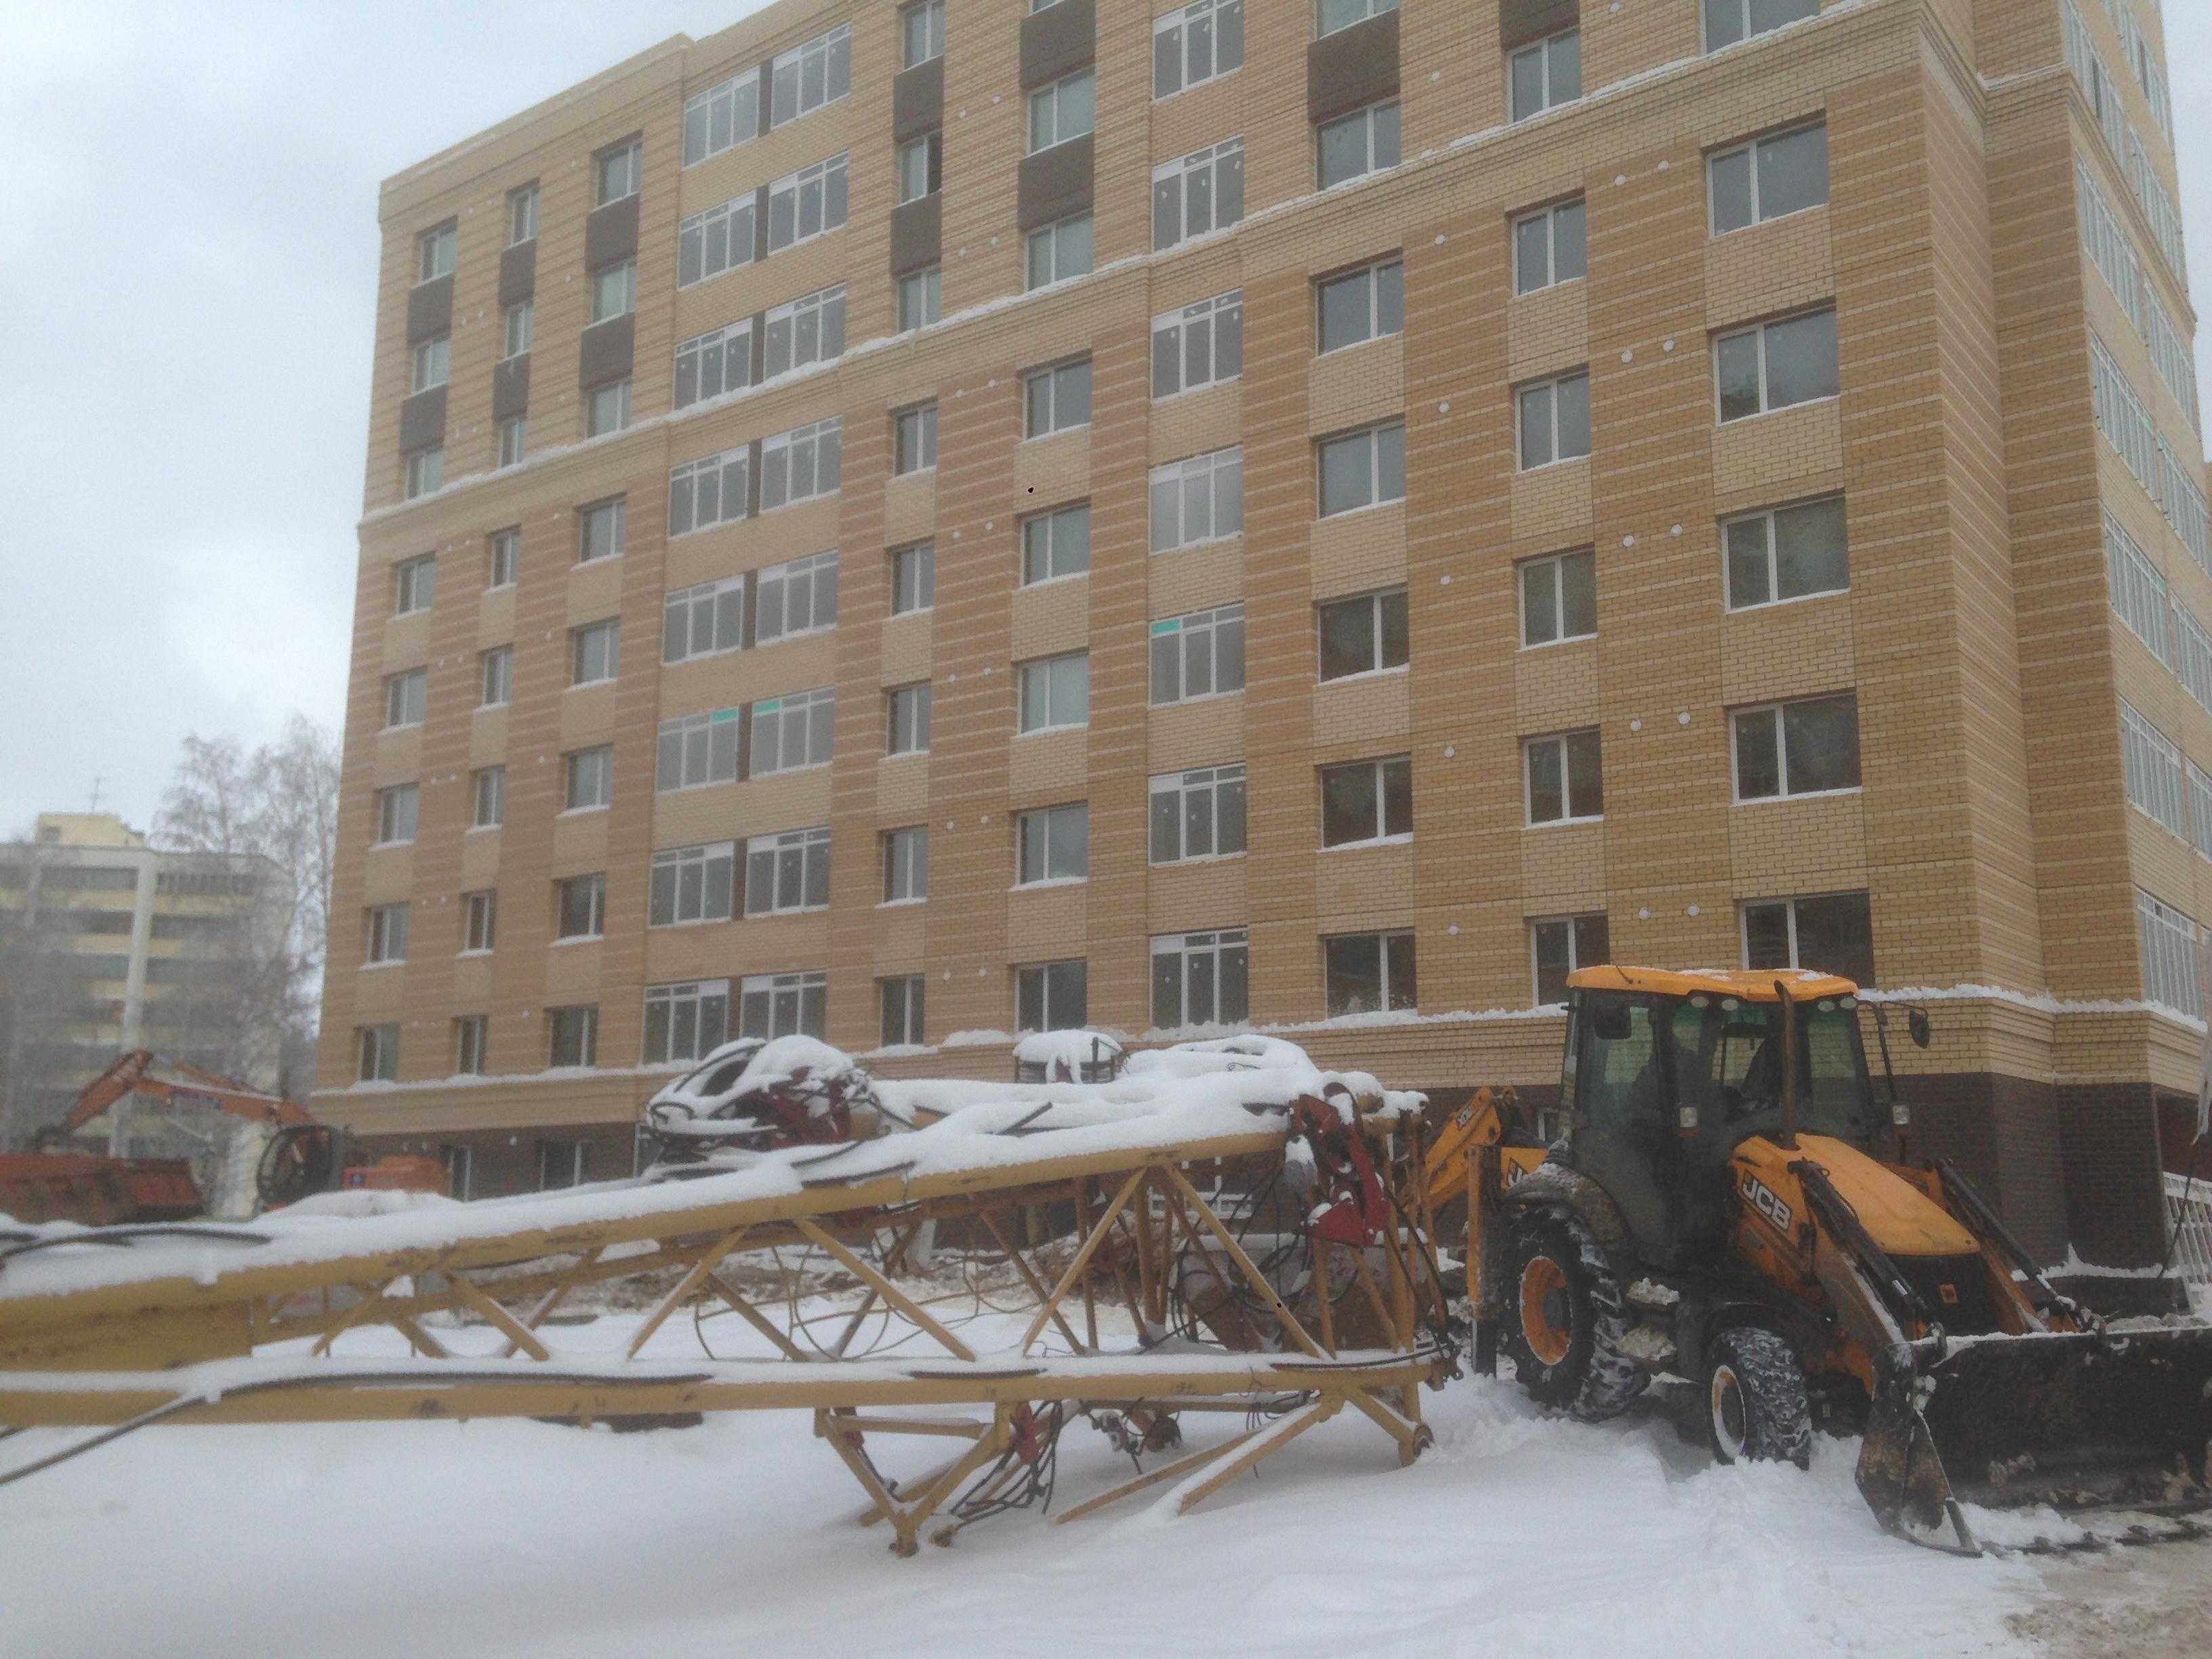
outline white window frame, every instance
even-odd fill
[[[1583,727],[1523,738],[1522,742],[1524,798],[1524,826],[1530,829],[1601,823],[1604,819],[1602,739],[1599,728]],[[1571,740],[1586,736],[1597,739],[1597,754],[1599,806],[1597,811],[1577,814],[1574,811],[1576,790],[1573,786],[1572,757],[1576,752]],[[1535,816],[1534,775],[1535,756],[1543,751],[1557,751],[1561,782],[1561,817],[1540,819]]]
[[[1031,587],[1088,575],[1091,566],[1091,503],[1085,501],[1067,503],[1021,518],[1018,526],[1018,582],[1022,586]],[[1073,547],[1062,550],[1063,526],[1079,523],[1083,528],[1079,564]]]
[[[1341,934],[1323,935],[1321,939],[1324,1009],[1332,1018],[1354,1014],[1385,1012],[1418,1013],[1418,964],[1416,933],[1411,929],[1395,928]],[[1372,939],[1377,959],[1377,981],[1382,1004],[1377,1009],[1344,1010],[1342,1016],[1335,1012],[1328,972],[1329,946],[1334,944],[1355,944]],[[1397,988],[1393,987],[1390,962],[1393,940],[1406,939],[1409,951],[1415,952],[1412,965],[1415,981],[1413,996],[1402,1003],[1397,1002]]]
[[[1716,239],[1735,234],[1829,205],[1832,197],[1832,177],[1826,145],[1826,125],[1824,116],[1763,134],[1711,151],[1705,159],[1709,235]],[[1770,214],[1764,204],[1760,161],[1763,152],[1774,146],[1815,132],[1820,133],[1825,191],[1820,200]],[[1723,163],[1740,156],[1747,158],[1746,179],[1749,217],[1741,224],[1723,228],[1720,222],[1721,189],[1717,172]]]
[[[763,516],[782,508],[836,495],[842,487],[842,417],[832,416],[771,436],[761,445],[760,512]]]
[[[1510,124],[1533,119],[1550,111],[1580,100],[1583,94],[1578,23],[1517,48],[1507,55],[1506,66],[1508,116]],[[1536,107],[1524,111],[1514,107],[1515,70],[1519,62],[1533,57],[1541,59],[1543,92]],[[1563,97],[1557,94],[1553,82],[1560,77],[1555,62],[1559,45],[1571,38],[1575,42],[1576,58],[1575,91]]]
[[[656,731],[655,793],[731,784],[741,781],[743,710],[735,708],[704,711],[662,720]],[[672,775],[668,762],[672,752],[675,761]]]
[[[620,632],[619,619],[611,618],[573,627],[569,631],[570,690],[611,684],[619,677]],[[587,660],[601,641],[605,643],[600,672],[589,672],[592,665]]]
[[[1316,0],[1315,30],[1316,40],[1324,39],[1363,22],[1399,9],[1399,0],[1335,0],[1336,7],[1342,14],[1335,21],[1331,19],[1332,0]]]
[[[590,273],[587,326],[617,319],[635,313],[637,298],[637,269],[635,256],[609,263]]]
[[[933,696],[931,682],[922,681],[885,688],[886,754],[890,758],[928,753],[930,744]]]
[[[362,1082],[391,1082],[398,1079],[399,1056],[399,1026],[395,1023],[356,1028],[357,1054],[356,1079]]]
[[[1232,228],[1244,219],[1244,141],[1240,135],[1156,167],[1152,173],[1152,240],[1155,252],[1178,246],[1194,239]],[[1206,175],[1207,210],[1205,224],[1194,223],[1191,179],[1200,174]],[[1164,242],[1160,236],[1164,189],[1172,187],[1175,232]],[[1224,207],[1224,180],[1234,179],[1231,206]]]
[[[2192,842],[2183,756],[2178,744],[2124,697],[2119,699],[2125,793],[2130,805],[2184,842]]]
[[[605,935],[606,886],[604,872],[591,872],[554,878],[554,934],[556,943],[604,939]],[[584,924],[581,932],[563,932],[569,919],[571,891],[580,892],[583,896],[579,920]]]
[[[925,1040],[926,975],[915,974],[886,976],[878,979],[879,1010],[879,1048],[922,1047]]]
[[[1757,805],[1776,801],[1797,801],[1863,793],[1863,751],[1859,738],[1856,697],[1855,692],[1841,692],[1771,701],[1729,710],[1729,728],[1732,803],[1738,805]],[[1862,782],[1831,787],[1798,790],[1791,788],[1788,712],[1811,704],[1849,702],[1852,713],[1852,767],[1861,774]],[[1772,794],[1746,794],[1740,769],[1741,724],[1747,719],[1771,715],[1777,787]]]
[[[513,701],[513,646],[499,646],[479,652],[479,708],[505,707]]]
[[[1154,935],[1150,942],[1151,976],[1149,1002],[1153,1030],[1173,1030],[1194,1027],[1242,1026],[1250,1022],[1249,936],[1245,927],[1231,927],[1177,934]],[[1231,957],[1243,957],[1244,1008],[1231,1014],[1223,1008],[1224,969]],[[1173,957],[1176,963],[1176,1018],[1163,1022],[1159,1003],[1158,964],[1163,957]],[[1206,1020],[1193,1019],[1192,987],[1201,976],[1211,981],[1212,1018]]]
[[[1740,900],[1737,906],[1739,960],[1749,968],[1751,951],[1748,935],[1748,918],[1750,910],[1778,908],[1784,910],[1789,960],[1784,966],[1790,970],[1802,970],[1799,908],[1805,902],[1816,902],[1825,899],[1867,897],[1869,901],[1869,957],[1872,956],[1872,925],[1870,896],[1864,890],[1849,889]]]
[[[497,829],[503,825],[505,764],[500,763],[477,769],[471,774],[471,830]]]
[[[527,434],[527,416],[517,415],[501,418],[498,423],[495,470],[503,470],[520,464],[526,453]]]
[[[689,98],[684,106],[682,129],[683,166],[688,168],[738,147],[759,135],[760,72],[757,66],[742,70]],[[744,119],[739,120],[741,94],[750,94]],[[720,118],[725,136],[720,143],[714,128],[717,117]]]
[[[894,411],[891,416],[892,436],[892,477],[905,477],[937,469],[939,404],[933,400]]]
[[[833,549],[761,568],[754,580],[755,647],[758,647],[825,631],[836,626],[840,555]]]
[[[827,970],[811,970],[745,975],[739,985],[739,1035],[772,1037],[790,1035],[820,1036],[826,1024]],[[764,999],[765,1023],[757,1030],[750,1017],[757,998]],[[818,1012],[811,1032],[806,1030],[810,1005]]]
[[[458,221],[449,221],[419,234],[416,239],[416,287],[453,275],[457,264]]]
[[[1332,434],[1316,441],[1316,516],[1324,519],[1341,518],[1352,514],[1403,502],[1406,498],[1405,422],[1401,417],[1352,431]],[[1341,446],[1364,443],[1367,446],[1367,477],[1370,493],[1367,500],[1331,508],[1328,498],[1328,457]],[[1387,495],[1384,463],[1389,434],[1396,434],[1398,494]]]
[[[936,194],[941,190],[943,147],[942,129],[933,129],[897,144],[895,152],[896,205],[905,205]]]
[[[521,535],[519,527],[509,527],[491,532],[487,538],[487,591],[496,591],[514,586],[519,579]]]
[[[1522,297],[1588,278],[1587,198],[1579,195],[1515,216],[1510,228],[1514,262],[1514,297]],[[1544,264],[1540,280],[1532,281],[1522,260],[1524,229],[1540,225]],[[1580,228],[1577,234],[1581,244],[1574,262],[1579,267],[1562,275],[1562,226],[1570,216]]]
[[[1148,552],[1158,555],[1227,540],[1243,535],[1243,467],[1241,445],[1163,464],[1152,469],[1148,477]],[[1191,534],[1198,515],[1194,509],[1204,504],[1205,532]]]
[[[924,540],[891,550],[889,555],[890,613],[894,617],[933,611],[934,585],[934,541]]]
[[[402,965],[407,961],[410,915],[410,906],[405,902],[368,907],[364,919],[364,966]]]
[[[671,538],[704,532],[750,517],[750,450],[742,447],[699,458],[670,469],[669,535]],[[713,517],[701,517],[702,480],[713,479]]]
[[[538,235],[540,199],[538,182],[533,181],[507,191],[507,200],[509,246],[514,246],[534,240]]]
[[[1049,961],[1019,963],[1013,968],[1013,1023],[1022,1031],[1079,1029],[1088,1018],[1087,958],[1063,958]],[[1080,982],[1081,1010],[1054,1010],[1053,993],[1055,969],[1064,975],[1072,969]],[[1023,1027],[1020,1016],[1025,983],[1034,982],[1042,1024],[1035,1028]]]
[[[927,897],[929,830],[926,824],[897,827],[882,833],[880,845],[883,878],[881,905],[890,906],[920,903]]]
[[[1318,846],[1326,852],[1407,843],[1413,837],[1412,757],[1402,753],[1316,767]],[[1332,775],[1361,773],[1371,774],[1372,815],[1369,833],[1333,841],[1328,839],[1328,781]],[[1403,829],[1390,828],[1389,799],[1391,774],[1402,769],[1406,781],[1407,822]]]
[[[1579,368],[1537,380],[1518,384],[1513,388],[1517,471],[1524,474],[1589,458],[1594,447],[1594,418],[1586,418],[1585,447],[1571,452],[1565,447],[1571,438],[1564,433],[1560,416],[1562,396],[1569,388],[1580,386],[1586,417],[1591,416],[1588,368]],[[1538,393],[1545,393],[1543,438],[1547,449],[1545,459],[1530,461],[1528,446],[1531,435],[1529,399]]]
[[[829,908],[832,830],[825,825],[750,836],[747,839],[744,914],[748,919],[824,910]],[[784,890],[787,874],[796,885],[795,896],[787,896]],[[821,896],[818,902],[810,902],[808,894],[818,886]]]
[[[1522,561],[1515,566],[1516,597],[1520,611],[1522,650],[1535,650],[1595,638],[1598,634],[1595,549],[1583,547]],[[1570,562],[1586,562],[1590,568],[1591,615],[1589,628],[1579,632],[1569,632],[1566,572]],[[1530,578],[1540,580],[1548,574],[1554,630],[1547,638],[1534,638],[1528,600]]]
[[[1024,290],[1032,292],[1093,272],[1095,263],[1095,236],[1093,214],[1086,211],[1029,232],[1024,243]],[[1048,268],[1041,274],[1039,269],[1041,252]]]
[[[648,866],[647,927],[656,929],[719,924],[734,920],[738,851],[734,840],[657,850],[652,854]],[[719,895],[716,890],[716,865],[721,866]]]
[[[805,770],[830,764],[834,754],[836,692],[834,688],[819,688],[757,702],[752,708],[750,753],[747,775],[755,778]],[[802,758],[786,763],[783,750],[787,747],[786,726],[794,721],[803,723]],[[763,720],[774,719],[775,764],[763,763],[768,744],[763,734]]]
[[[1772,330],[1823,315],[1837,319],[1836,306],[1828,304],[1760,321],[1743,327],[1716,331],[1712,337],[1715,417],[1717,425],[1729,425],[1741,421],[1838,399],[1840,393],[1840,337],[1838,319],[1838,354],[1835,369],[1838,390],[1784,404],[1774,403],[1767,341]],[[1732,416],[1723,414],[1721,355],[1727,343],[1748,337],[1756,340],[1759,407],[1745,414]]]
[[[692,288],[755,262],[760,250],[760,234],[756,214],[757,198],[750,192],[686,216],[679,224],[678,289]],[[718,264],[709,256],[718,246],[722,256]],[[693,274],[684,275],[688,264]]]
[[[595,154],[593,160],[593,183],[594,207],[602,207],[638,195],[641,189],[642,138],[635,137]]]
[[[1087,800],[1024,810],[1015,814],[1015,867],[1013,885],[1020,889],[1087,884],[1090,873],[1090,825]],[[1073,867],[1056,872],[1054,866],[1064,863]],[[1028,873],[1033,862],[1040,873]]]
[[[1026,370],[1022,376],[1024,441],[1039,441],[1090,426],[1093,412],[1094,388],[1092,358],[1084,356]],[[1062,420],[1063,405],[1072,406],[1075,398],[1073,371],[1081,369],[1081,418]]]
[[[851,25],[844,23],[771,59],[769,76],[770,131],[844,99],[850,92],[852,38]],[[810,88],[809,76],[819,67],[820,87]],[[787,88],[791,95],[787,106],[783,96]]]
[[[671,591],[664,597],[662,663],[668,666],[742,649],[745,581],[743,577],[731,577]]]
[[[1399,165],[1402,160],[1402,111],[1399,98],[1395,95],[1316,125],[1315,131],[1315,179],[1316,190],[1331,190],[1346,186]],[[1325,150],[1332,135],[1348,131],[1356,125],[1359,128],[1363,158],[1359,169],[1332,182],[1325,177]]]
[[[503,307],[501,317],[502,339],[502,362],[512,362],[529,354],[532,349],[534,332],[534,298],[526,298]]]
[[[1838,493],[1726,516],[1720,522],[1724,606],[1730,613],[1762,610],[1836,595],[1850,591],[1850,556],[1844,496]],[[1783,516],[1805,509],[1832,506],[1844,526],[1843,580],[1838,586],[1809,589],[1801,593],[1781,593],[1780,526]],[[1735,591],[1732,532],[1740,527],[1755,524],[1762,526],[1767,599],[1739,604]]]
[[[767,252],[770,257],[844,228],[849,216],[849,152],[842,152],[777,179],[769,185],[767,209]],[[790,234],[785,240],[778,240],[778,204],[789,201]],[[819,221],[810,229],[805,227],[811,191]]]
[[[1086,650],[1032,658],[1016,664],[1018,735],[1030,736],[1046,732],[1080,728],[1089,725],[1089,654]],[[1059,705],[1071,700],[1080,704],[1078,711],[1063,710]]]
[[[453,1022],[455,1038],[455,1076],[485,1075],[489,1071],[489,1017],[483,1014],[457,1016]]]
[[[1355,267],[1330,273],[1315,281],[1316,332],[1316,355],[1325,355],[1402,336],[1404,323],[1404,286],[1402,254],[1393,253]],[[1368,333],[1332,344],[1328,337],[1327,295],[1341,285],[1355,282],[1365,283]],[[1384,272],[1395,270],[1397,274],[1397,320],[1387,327],[1382,301]]]
[[[562,815],[609,810],[612,800],[613,745],[602,743],[562,752]]]
[[[374,847],[389,847],[412,843],[419,830],[419,786],[412,781],[387,786],[375,791],[377,830]]]
[[[669,982],[645,987],[641,1036],[641,1063],[645,1065],[696,1064],[730,1039],[732,988],[728,978]],[[720,1006],[719,1032],[708,1013],[717,1001]],[[688,1023],[690,1042],[678,1042],[679,1032]]]
[[[1155,866],[1207,862],[1244,856],[1249,845],[1249,805],[1247,770],[1244,763],[1238,762],[1153,775],[1147,781],[1147,863]],[[1175,800],[1176,848],[1173,856],[1163,858],[1154,833],[1156,803],[1164,796]],[[1193,799],[1202,794],[1211,851],[1190,852]],[[1224,849],[1224,824],[1233,818],[1238,845]],[[1231,791],[1237,804],[1232,814],[1224,815],[1223,795]]]
[[[1410,661],[1410,613],[1408,588],[1401,585],[1362,593],[1340,596],[1316,602],[1316,684],[1332,684],[1408,672]],[[1355,605],[1368,607],[1370,634],[1370,666],[1334,676],[1327,673],[1321,613]],[[1407,613],[1405,628],[1407,652],[1405,660],[1387,662],[1383,610],[1387,602],[1395,597]]]
[[[424,723],[427,710],[428,669],[420,666],[391,674],[385,678],[385,714],[382,730],[386,732],[419,727]]]
[[[581,564],[623,556],[626,549],[627,497],[614,497],[586,504],[576,510],[577,538],[577,563]]]
[[[416,343],[411,350],[410,396],[447,386],[450,380],[451,335],[441,334]]]
[[[902,70],[909,70],[944,57],[945,33],[945,0],[913,0],[901,8],[898,17]],[[916,39],[913,25],[920,21],[920,53],[916,53]]]
[[[1096,133],[1097,77],[1095,68],[1085,66],[1030,91],[1027,97],[1026,154],[1033,155]]]
[[[550,1006],[545,1012],[545,1025],[548,1034],[548,1070],[592,1070],[597,1066],[596,1044],[599,1010],[596,1004]],[[574,1036],[574,1058],[562,1058],[563,1036]]]
[[[1150,623],[1148,628],[1150,707],[1161,708],[1243,694],[1246,682],[1245,605],[1240,601]],[[1201,653],[1206,667],[1209,688],[1196,691],[1190,690],[1193,650]],[[1164,698],[1161,695],[1163,643],[1172,641],[1165,653],[1173,664],[1174,691]]]
[[[752,320],[747,318],[684,340],[676,349],[674,391],[676,408],[682,409],[714,400],[752,386]],[[710,364],[715,375],[714,389],[705,389]],[[685,397],[687,374],[690,395]]]
[[[933,265],[899,276],[896,287],[897,331],[914,332],[937,324],[941,319],[941,265]]]
[[[464,893],[464,926],[463,949],[459,954],[470,957],[488,954],[495,949],[497,926],[497,890],[483,889]]]
[[[587,438],[601,437],[627,429],[631,421],[631,380],[628,376],[588,388],[583,394],[586,406],[586,434]]]
[[[1593,921],[1607,927],[1609,947],[1609,917],[1604,910],[1527,918],[1525,926],[1531,979],[1531,1007],[1560,1006],[1545,1002],[1542,996],[1540,929],[1564,928],[1567,973],[1571,975],[1585,968],[1607,965],[1603,958],[1610,954],[1609,948],[1598,961],[1582,961],[1582,925]]]
[[[1164,101],[1199,87],[1212,84],[1243,67],[1244,61],[1244,0],[1196,0],[1154,19],[1152,94],[1155,101]],[[1206,22],[1211,67],[1202,75],[1192,76],[1192,25]],[[1163,50],[1173,52],[1176,67],[1176,85],[1163,92],[1160,74]],[[1222,47],[1225,38],[1234,38],[1235,62],[1224,64]],[[1163,37],[1174,37],[1172,46],[1163,46]]]
[[[404,459],[404,497],[410,501],[437,492],[443,487],[442,465],[443,445],[430,445],[409,452]]]
[[[843,355],[846,336],[847,286],[841,283],[771,307],[765,314],[763,342],[763,381],[820,363],[833,362]],[[806,343],[811,325],[811,348]]]
[[[1240,288],[1155,317],[1152,325],[1151,396],[1157,403],[1241,379],[1243,294]],[[1175,364],[1175,385],[1163,391],[1160,370],[1164,340]],[[1204,358],[1201,371],[1195,376],[1191,372],[1194,352]]]
[[[2137,888],[2136,900],[2145,999],[2193,1018],[2204,1017],[2199,965],[2201,928],[2194,919]]]
[[[1704,52],[1710,53],[1750,40],[1804,19],[1794,18],[1763,29],[1754,29],[1750,12],[1751,0],[1705,0],[1701,8],[1701,27]],[[1741,30],[1733,40],[1715,41],[1711,27],[1716,6],[1727,5],[1735,11]],[[1800,0],[1808,9],[1803,17],[1817,15],[1821,0]]]

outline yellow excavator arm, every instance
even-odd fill
[[[1423,1170],[1423,1190],[1426,1209],[1431,1215],[1467,1192],[1472,1160],[1470,1154],[1476,1149],[1498,1144],[1504,1137],[1508,1115],[1517,1110],[1517,1094],[1510,1086],[1481,1086],[1455,1112],[1427,1145]]]

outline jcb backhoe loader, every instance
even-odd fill
[[[2212,1325],[2177,1316],[2112,1328],[2055,1289],[1989,1205],[1947,1160],[1917,1168],[1901,1155],[1909,1117],[1891,1082],[1878,1103],[1862,1039],[1860,999],[1850,981],[1808,974],[1692,973],[1605,966],[1572,974],[1559,1103],[1543,1133],[1521,1122],[1509,1091],[1480,1091],[1428,1149],[1430,1212],[1465,1191],[1477,1368],[1493,1374],[1502,1349],[1535,1400],[1593,1419],[1618,1413],[1662,1373],[1698,1384],[1698,1417],[1719,1458],[1808,1459],[1813,1423],[1865,1432],[1856,1482],[1882,1523],[1923,1543],[1977,1553],[1979,1545],[1960,1504],[2122,1510],[2178,1530],[2212,1503],[2205,1462],[2212,1430]],[[1913,1011],[1913,1040],[1927,1042],[1926,1017]]]

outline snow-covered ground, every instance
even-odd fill
[[[2212,1551],[2197,1545],[2130,1553],[2089,1566],[1947,1558],[1882,1535],[1850,1484],[1856,1443],[1821,1439],[1809,1475],[1785,1467],[1718,1468],[1656,1420],[1592,1426],[1545,1419],[1509,1384],[1471,1378],[1425,1396],[1438,1444],[1403,1472],[1382,1435],[1348,1411],[1186,1518],[1148,1508],[1152,1492],[1064,1528],[1019,1513],[968,1528],[953,1548],[895,1560],[884,1530],[854,1526],[861,1496],[802,1413],[731,1414],[692,1429],[622,1436],[529,1422],[153,1429],[0,1492],[0,1653],[13,1656],[466,1655],[472,1659],[935,1655],[1000,1659],[1203,1652],[1211,1659],[1559,1656],[1636,1659],[1744,1656],[2173,1653],[2212,1577]],[[1060,1507],[1127,1470],[1095,1430],[1073,1422],[1061,1442]],[[614,1312],[553,1334],[571,1354],[618,1350],[637,1316]],[[911,1474],[945,1452],[943,1441],[909,1440],[879,1451],[892,1473]],[[0,1443],[0,1468],[64,1443],[63,1431],[28,1431]],[[1010,1345],[1018,1320],[980,1310],[965,1333],[980,1346]],[[672,1358],[698,1352],[692,1322],[680,1316],[647,1349]],[[723,1356],[761,1351],[733,1318],[707,1328]],[[1237,1418],[1186,1418],[1194,1445],[1231,1431]],[[380,1331],[349,1334],[341,1352],[392,1352]],[[450,1334],[457,1347],[495,1346],[482,1329]]]

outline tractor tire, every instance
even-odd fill
[[[1630,1325],[1619,1279],[1595,1237],[1581,1218],[1561,1207],[1526,1214],[1514,1224],[1509,1248],[1509,1347],[1522,1388],[1537,1402],[1592,1421],[1617,1415],[1644,1391],[1650,1377],[1622,1349]]]
[[[1717,1461],[1724,1464],[1744,1461],[1789,1462],[1802,1468],[1808,1468],[1812,1434],[1807,1384],[1802,1366],[1790,1344],[1776,1333],[1757,1327],[1741,1327],[1721,1333],[1711,1344],[1704,1396],[1711,1443]]]

